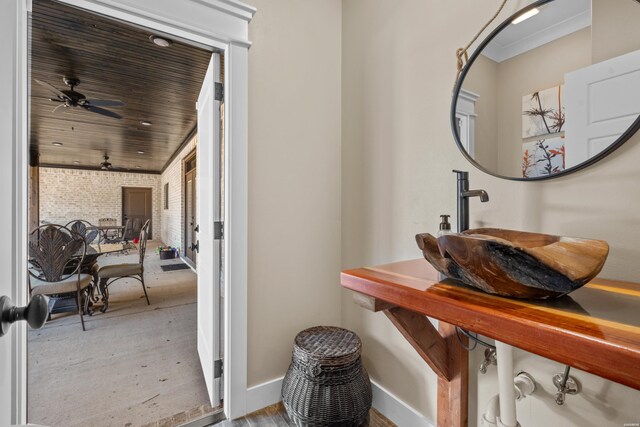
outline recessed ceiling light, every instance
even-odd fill
[[[138,154],[145,154],[145,152],[143,151],[137,151]]]
[[[173,42],[171,40],[161,37],[153,35],[152,34],[149,38],[154,44],[160,47],[167,47],[171,46]]]
[[[145,121],[141,121],[140,124],[144,126],[151,126],[152,124],[152,122],[144,120]]]
[[[63,143],[59,142],[53,142],[52,145],[57,146],[63,146]]]
[[[73,161],[74,164],[80,164],[80,162],[78,161]]]
[[[538,14],[539,13],[539,9],[538,8],[534,8],[522,14],[512,21],[513,24],[518,24]]]
[[[136,166],[136,169],[141,169],[141,166]]]

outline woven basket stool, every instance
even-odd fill
[[[338,426],[353,427],[367,425],[372,401],[372,390],[368,375],[361,362],[361,341],[355,333],[342,328],[321,326],[304,330],[296,336],[291,364],[283,381],[282,396],[284,406],[291,420],[302,427]]]

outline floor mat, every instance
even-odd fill
[[[180,263],[178,264],[161,265],[160,267],[164,272],[171,271],[190,269],[191,267],[184,263]]]

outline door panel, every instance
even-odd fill
[[[214,240],[214,222],[221,219],[220,206],[220,102],[214,99],[215,83],[220,80],[220,56],[213,53],[197,103],[198,117],[198,134],[197,157],[198,164],[196,176],[198,224],[199,230],[197,237],[199,246],[198,261],[198,351],[212,407],[220,406],[220,390],[221,378],[215,378],[214,362],[221,358],[220,347],[220,259],[221,249],[220,242]]]
[[[124,236],[131,239],[139,237],[142,226],[146,220],[151,218],[152,214],[152,188],[139,188],[123,187],[122,202],[122,224],[124,225],[128,219],[132,223],[131,232],[131,236]],[[152,229],[153,223],[150,223],[149,230],[149,239],[152,239]]]
[[[640,113],[640,103],[639,98],[628,94],[640,93],[640,50],[592,65],[565,75],[566,120],[565,131],[566,169],[575,166],[591,158],[610,146],[637,118]]]

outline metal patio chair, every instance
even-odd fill
[[[148,232],[150,220],[147,220],[142,227],[138,244],[139,258],[139,263],[127,263],[108,265],[99,268],[98,273],[100,290],[104,298],[104,304],[100,311],[104,312],[108,309],[109,291],[109,286],[120,279],[129,278],[136,279],[141,283],[147,303],[150,304],[144,280],[144,262]]]
[[[93,276],[82,272],[81,268],[86,254],[87,245],[84,237],[64,226],[50,224],[38,227],[30,233],[28,245],[29,259],[29,289],[31,296],[37,295],[52,296],[64,296],[73,295],[81,321],[83,331],[86,330],[83,315],[87,308]]]

